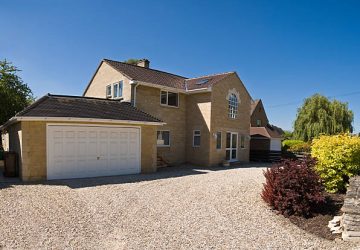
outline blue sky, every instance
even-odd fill
[[[189,77],[236,70],[254,99],[262,98],[271,122],[286,129],[291,129],[297,110],[303,99],[315,93],[319,93],[348,102],[355,115],[354,125],[356,132],[360,132],[360,26],[360,1],[250,1],[100,1],[32,0],[22,1],[14,0],[10,1],[0,0],[0,15],[3,21],[3,27],[0,36],[0,59],[6,58],[22,70],[21,75],[24,81],[29,84],[37,98],[47,93],[81,95],[102,57],[121,61],[130,58],[148,58],[151,62],[150,67]]]

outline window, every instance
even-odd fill
[[[111,98],[112,96],[112,87],[113,86],[110,85],[106,86],[106,96],[107,98]]]
[[[201,134],[200,130],[194,130],[193,133],[193,147],[200,147],[201,135]]]
[[[235,119],[237,115],[238,107],[238,99],[236,95],[235,94],[231,94],[229,97],[229,117]]]
[[[119,94],[118,92],[120,98],[121,97],[123,96],[123,81],[120,81],[119,84]]]
[[[119,87],[118,89],[119,84],[115,83],[114,85],[113,83],[113,90],[114,88],[113,94],[114,92],[114,98],[118,98],[118,91]]]
[[[216,135],[216,149],[221,149],[222,147],[222,136],[221,132],[217,132]]]
[[[161,91],[160,99],[160,103],[163,105],[174,106],[174,107],[178,107],[178,93],[176,93],[165,91]]]
[[[258,128],[259,127],[261,126],[261,120],[257,119],[259,120],[256,120],[256,124]]]
[[[167,147],[165,146],[170,146],[170,131],[157,131],[157,146],[162,146]]]
[[[121,98],[123,93],[123,81],[119,81],[121,82],[111,84],[106,86],[106,97],[109,98]]]
[[[243,150],[245,147],[245,136],[243,135],[241,135],[240,140],[240,146]]]

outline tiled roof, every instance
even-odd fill
[[[53,95],[49,94],[44,96],[24,110],[18,113],[15,117],[61,117],[84,118],[120,120],[124,120],[148,122],[160,122],[162,121],[134,107],[129,102],[121,102],[117,100],[72,96]]]
[[[161,85],[174,88],[178,88],[183,89],[184,87],[184,81],[186,78],[184,77],[161,71],[147,68],[130,64],[125,63],[106,59],[103,60],[117,70],[121,72],[127,76],[131,79],[145,82],[150,83]]]
[[[222,80],[228,76],[232,74],[234,74],[234,72],[229,72],[225,73],[217,74],[205,76],[194,78],[190,78],[185,80],[185,87],[187,90],[191,90],[195,89],[211,87],[214,84]]]
[[[272,127],[267,126],[265,127],[251,127],[250,130],[250,134],[251,136],[258,135],[263,136],[269,138],[282,138],[282,136],[277,130],[270,128]]]
[[[223,79],[229,75],[236,72],[230,72],[211,75],[194,78],[188,78],[181,76],[161,71],[143,67],[107,59],[102,60],[107,63],[115,69],[122,73],[131,79],[144,82],[185,90],[191,90],[209,87]]]
[[[251,115],[252,115],[257,106],[261,100],[259,99],[252,101],[251,104]]]

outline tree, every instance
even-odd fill
[[[349,133],[353,133],[353,128],[352,124],[354,115],[352,111],[348,109],[348,104],[335,100],[331,101],[326,97],[319,94],[315,94],[305,100],[301,108],[298,109],[297,117],[294,124],[294,138],[305,141],[309,141],[322,134],[331,135],[348,132]]]
[[[20,70],[18,69],[9,62],[5,60],[0,61],[0,124],[4,123],[18,112],[22,110],[30,104],[34,100],[31,89],[27,86],[17,74]]]
[[[125,61],[124,62],[128,64],[137,65],[137,63],[141,60],[139,59],[135,59],[131,58]]]

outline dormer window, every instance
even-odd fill
[[[178,107],[179,103],[179,94],[177,93],[165,91],[161,91],[160,97],[160,101],[161,105],[165,105],[169,106]]]
[[[123,91],[123,81],[120,81],[106,86],[106,97],[109,98],[117,99],[122,97]]]

